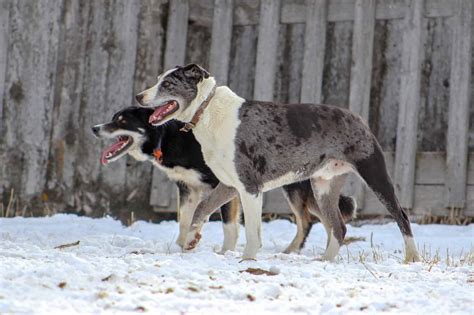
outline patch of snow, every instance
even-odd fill
[[[341,248],[340,254],[335,264],[316,260],[323,254],[326,241],[326,233],[320,224],[315,224],[301,254],[281,254],[296,233],[295,225],[287,221],[279,220],[263,224],[263,246],[258,255],[258,261],[238,262],[245,243],[245,232],[241,231],[237,252],[228,252],[223,255],[216,254],[223,240],[222,226],[220,222],[212,222],[205,225],[201,242],[194,252],[182,253],[174,242],[178,234],[178,225],[175,221],[156,224],[138,222],[127,228],[111,218],[94,219],[69,215],[57,215],[46,218],[0,218],[0,313],[112,313],[130,311],[170,314],[191,313],[261,313],[270,314],[303,313],[389,313],[474,314],[474,283],[473,252],[474,226],[413,225],[414,235],[420,251],[427,258],[426,262],[407,265],[401,263],[403,256],[403,239],[395,223],[382,225],[348,226],[347,236],[364,238]],[[249,268],[259,268],[277,275],[256,275],[243,271]],[[54,248],[66,244],[73,244],[78,241],[78,245],[62,248]]]

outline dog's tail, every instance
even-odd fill
[[[344,222],[348,222],[350,220],[355,218],[357,214],[357,204],[355,198],[347,196],[341,195],[339,199],[339,208],[341,212],[341,214],[344,220]]]

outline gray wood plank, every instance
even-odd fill
[[[417,143],[418,118],[420,94],[421,61],[421,53],[423,46],[422,28],[423,10],[423,0],[409,0],[409,9],[406,16],[402,47],[402,54],[400,98],[397,133],[396,152],[394,178],[395,185],[402,207],[410,209],[413,205],[413,190]]]
[[[4,109],[3,97],[5,89],[5,77],[7,65],[7,61],[9,42],[8,44],[9,24],[10,5],[11,1],[7,0],[0,0],[0,43],[3,43],[0,46],[0,202],[1,204],[3,193],[3,189],[7,186],[6,169],[5,171],[6,163],[6,152],[4,152],[3,147],[4,132],[3,125],[3,107]]]
[[[320,103],[322,99],[322,88],[324,61],[326,38],[327,10],[328,4],[328,0],[308,0],[307,5],[305,29],[304,49],[302,75],[302,79],[300,101],[304,103]]]
[[[164,56],[164,64],[163,69],[166,70],[177,65],[183,65],[185,60],[186,44],[189,8],[188,0],[170,0],[169,6],[167,27],[166,34],[166,46]],[[174,209],[173,200],[176,200],[176,191],[175,186],[165,175],[155,168],[153,172],[152,184],[150,196],[150,205],[158,207]]]
[[[138,18],[140,7],[140,2],[124,0],[117,0],[114,5],[110,18],[111,27],[105,33],[107,43],[104,48],[107,55],[108,70],[105,74],[105,96],[106,106],[103,116],[106,120],[110,120],[115,112],[120,109],[131,106],[134,102],[134,89],[133,82],[135,70],[136,50],[137,46]],[[116,202],[120,198],[124,198],[120,201],[123,203],[126,197],[124,193],[125,189],[126,169],[125,160],[108,167],[104,167],[101,172],[101,182],[112,192],[118,196],[112,201]]]
[[[249,99],[253,98],[253,86],[255,75],[256,47],[258,31],[257,30],[257,26],[252,25],[235,27],[233,34],[232,47],[232,51],[230,63],[230,68],[228,84],[231,89],[240,96]]]
[[[90,129],[91,125],[108,121],[116,111],[132,104],[133,96],[133,80],[135,63],[137,24],[139,3],[125,0],[103,3],[95,2],[91,3],[91,12],[88,18],[84,71],[80,116],[81,128],[78,132],[79,145],[76,161],[76,180],[80,185],[75,187],[78,194],[77,202],[83,210],[96,215],[118,209],[123,205],[127,196],[124,193],[126,168],[125,159],[106,166],[100,166],[99,159],[101,152],[111,141],[97,141],[92,137]]]
[[[96,140],[91,135],[90,126],[103,122],[111,118],[104,114],[111,104],[106,104],[106,75],[108,67],[107,52],[104,48],[112,49],[115,42],[106,40],[105,30],[111,23],[111,4],[103,5],[91,2],[85,30],[88,41],[84,49],[85,58],[83,62],[82,87],[80,98],[80,108],[79,121],[82,126],[77,132],[78,147],[75,164],[75,199],[77,211],[83,210],[87,215],[95,214],[110,210],[110,199],[102,193],[104,189],[100,183],[100,176],[102,169],[99,160],[102,149],[110,142]],[[112,169],[118,165],[111,165]]]
[[[233,21],[233,25],[254,25],[258,24],[259,15],[258,8],[259,1],[251,0],[235,0],[234,6]],[[306,14],[306,5],[305,0],[286,0],[282,2],[281,13],[281,24],[305,23]],[[401,19],[405,17],[405,13],[407,8],[405,0],[379,0],[376,6],[376,20],[382,20]],[[354,6],[355,0],[330,0],[328,10],[328,22],[350,21],[354,19]],[[213,0],[190,0],[192,4],[190,7],[190,20],[199,25],[208,26],[212,24],[213,9]],[[424,16],[429,18],[448,17],[454,15],[454,6],[452,0],[427,0],[425,3],[425,9]]]
[[[444,186],[442,185],[414,185],[414,203],[410,214],[419,216],[426,215],[448,216],[450,212],[447,208],[444,207],[444,201],[438,197],[443,194]],[[364,208],[360,214],[363,215],[388,215],[388,211],[384,207],[378,200],[372,192],[368,192]],[[473,217],[474,215],[474,185],[467,186],[466,195],[467,200],[466,207],[463,211],[463,215]]]
[[[10,6],[11,1],[5,0],[0,0],[0,41],[3,45],[0,45],[0,103],[0,132],[2,129],[2,124],[3,100],[4,91],[5,75],[7,65],[8,47],[9,22]]]
[[[139,92],[156,83],[157,75],[164,69],[162,65],[165,45],[166,18],[167,14],[166,8],[168,4],[168,0],[145,0],[140,2],[140,11],[138,20],[138,42],[136,55],[134,82],[134,94]],[[127,167],[127,173],[125,181],[125,191],[128,211],[133,211],[137,215],[140,213],[148,213],[152,208],[150,204],[150,198],[152,185],[153,165],[147,162],[145,163],[137,162],[131,157],[129,157]],[[142,44],[149,42],[151,38],[154,43],[151,45]]]
[[[155,168],[153,174],[152,184],[150,198],[150,203],[152,206],[162,208],[161,210],[176,211],[176,197],[177,195],[176,190],[176,186],[174,182],[170,181],[166,175]]]
[[[209,61],[209,68],[210,72],[215,78],[219,85],[227,85],[230,59],[230,52],[232,36],[233,0],[214,0],[214,12],[212,28],[212,37]]]
[[[467,171],[469,115],[471,74],[472,60],[471,49],[472,41],[471,27],[472,19],[472,9],[473,3],[469,0],[457,0],[457,13],[453,30],[452,39],[451,64],[449,110],[449,114],[447,140],[447,170],[445,188],[445,206],[455,208],[463,208],[466,201],[466,187]]]
[[[276,58],[279,26],[280,8],[280,0],[261,0],[260,11],[260,20],[258,38],[254,90],[254,99],[258,100],[269,101],[273,100],[276,65]]]
[[[370,90],[371,86],[372,60],[375,19],[375,0],[356,0],[355,7],[355,12],[354,27],[352,44],[352,59],[350,88],[349,105],[350,110],[358,114],[367,122],[369,121]]]
[[[164,69],[166,70],[177,65],[182,65],[185,60],[186,44],[187,32],[189,9],[188,0],[170,0],[169,5],[166,39],[166,46],[164,58]]]
[[[10,187],[14,187],[19,196],[25,201],[24,206],[33,199],[39,199],[44,189],[48,159],[54,84],[56,79],[55,74],[58,50],[59,23],[50,23],[60,20],[63,2],[53,1],[34,2],[22,1],[11,2],[9,22],[8,45],[8,60],[5,72],[5,85],[1,85],[4,90],[3,120],[4,140],[2,141],[5,151],[11,153],[4,162],[6,177],[9,181]]]
[[[52,120],[52,130],[50,142],[49,162],[47,172],[47,191],[49,202],[69,210],[77,211],[75,193],[75,165],[79,147],[76,131],[84,128],[80,121],[81,98],[84,70],[85,53],[87,20],[90,12],[90,5],[86,2],[82,7],[79,0],[66,1],[65,9],[62,16],[59,44],[58,65],[56,72],[57,78],[54,91],[54,104]],[[98,158],[93,162],[97,163]]]
[[[264,193],[264,200],[263,213],[269,213],[288,214],[292,212],[284,196],[281,188],[278,188]]]
[[[372,59],[374,38],[375,14],[376,0],[356,0],[355,5],[354,27],[352,45],[352,58],[350,80],[349,109],[353,112],[359,114],[368,124],[369,120],[370,92],[371,87]],[[349,179],[349,185],[350,189],[345,192],[356,197],[359,206],[363,208],[364,194],[364,187],[357,176],[352,175]]]

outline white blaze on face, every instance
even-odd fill
[[[160,105],[158,104],[152,104],[155,102],[157,95],[158,90],[164,79],[171,73],[179,69],[175,67],[158,76],[158,80],[156,84],[148,89],[140,93],[141,94],[143,95],[143,104],[146,105]]]

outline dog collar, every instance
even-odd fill
[[[162,158],[163,154],[161,150],[162,149],[156,149],[153,151],[153,155],[156,161],[157,162],[161,164],[162,162]]]
[[[194,128],[199,121],[200,117],[201,116],[203,112],[209,104],[212,98],[215,94],[216,89],[217,85],[215,85],[207,97],[204,101],[200,106],[192,118],[190,122],[185,123],[185,124],[180,130],[180,131],[187,132]]]

